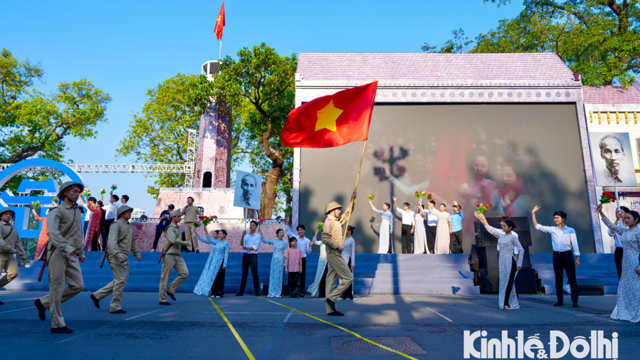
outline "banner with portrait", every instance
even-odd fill
[[[260,175],[241,171],[236,172],[234,201],[233,205],[236,207],[258,210],[260,209],[260,204],[262,185],[262,178]]]
[[[629,133],[609,132],[590,132],[590,143],[596,181],[597,186],[610,186],[631,187],[637,186],[631,143]]]

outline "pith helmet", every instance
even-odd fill
[[[12,210],[8,208],[3,208],[5,209],[0,210],[0,216],[1,216],[5,213],[10,212],[15,218],[15,212]]]
[[[327,205],[325,210],[325,214],[329,214],[332,210],[339,209],[343,208],[342,207],[340,204],[334,201],[332,201]]]
[[[82,183],[78,183],[73,181],[67,181],[60,186],[59,191],[57,197],[62,200],[62,196],[65,190],[72,186],[79,186],[82,192],[84,190],[84,186]]]
[[[170,213],[171,218],[172,217],[177,216],[182,216],[182,214],[180,210],[175,210]]]
[[[119,218],[124,212],[128,211],[132,211],[134,209],[126,205],[123,205],[119,207],[117,213],[117,218]]]

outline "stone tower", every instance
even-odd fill
[[[221,106],[214,104],[209,107],[201,117],[198,142],[194,180],[194,188],[230,188],[230,162],[231,158],[230,153],[230,106]]]

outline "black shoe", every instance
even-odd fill
[[[4,305],[5,304],[1,301],[0,300],[0,305]]]
[[[333,312],[326,314],[329,316],[344,316],[344,314],[340,312],[336,311],[333,311]]]
[[[579,305],[576,303],[575,302],[572,306],[574,307],[572,308],[579,308]]]
[[[128,312],[121,309],[118,310],[109,312],[112,314],[125,314]]]
[[[159,302],[159,305],[170,305],[172,304],[166,301],[164,302]]]
[[[242,296],[245,294],[241,293],[238,293],[234,296]]]
[[[36,299],[34,302],[35,305],[38,310],[40,320],[45,321],[46,317],[45,313],[46,309],[41,302],[40,299]]]
[[[552,306],[563,306],[563,303],[557,302]]]
[[[325,301],[329,306],[333,313],[336,313],[337,311],[336,307],[335,302],[327,298]]]
[[[352,300],[353,302],[354,298],[355,297],[349,297],[345,299],[348,300]]]
[[[199,250],[194,251],[197,253],[195,254],[199,254]]]
[[[91,300],[93,300],[95,307],[99,309],[100,308],[99,301],[94,295],[95,294],[91,294],[90,296]]]
[[[58,333],[65,334],[69,334],[73,332],[74,331],[68,328],[69,327],[63,326],[65,327],[57,328],[51,328],[51,333]]]
[[[172,300],[177,301],[175,295],[171,293],[167,292],[167,294]]]

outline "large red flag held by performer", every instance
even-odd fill
[[[282,131],[282,142],[285,147],[325,148],[341,146],[351,142],[367,140],[378,81],[369,84],[341,91],[333,95],[326,96],[315,99],[291,111]]]
[[[224,4],[224,0],[222,3],[221,9],[218,16],[215,27],[214,32],[216,35],[218,40],[222,40],[221,39],[223,35],[223,28],[225,25],[225,17]]]

